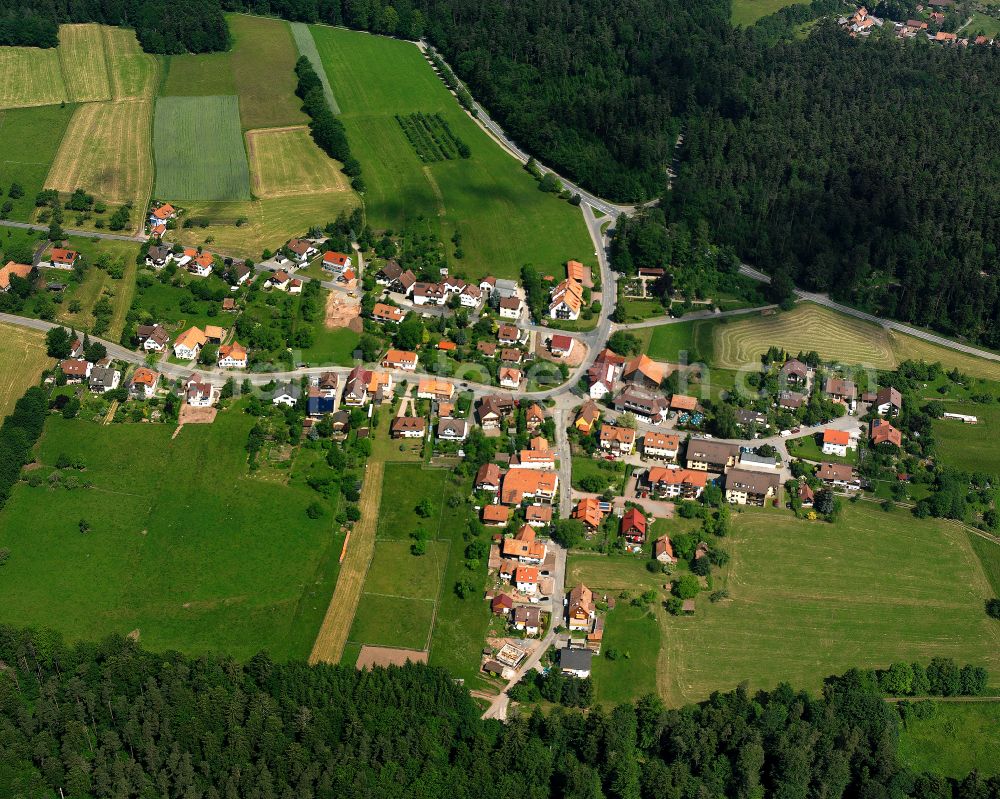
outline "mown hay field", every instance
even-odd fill
[[[254,195],[261,197],[275,197],[322,192],[341,192],[352,195],[352,190],[346,177],[340,170],[340,165],[317,147],[306,126],[285,128],[276,128],[248,131],[246,137]]]
[[[118,204],[132,202],[137,209],[145,207],[152,188],[153,172],[151,149],[152,100],[123,100],[82,104],[77,108],[44,185],[62,192],[71,192],[79,186],[106,202]]]
[[[306,23],[298,22],[290,22],[289,24],[299,55],[307,57],[319,77],[323,87],[324,94],[334,114],[339,114],[340,110],[330,84],[310,28]]]
[[[14,109],[0,110],[0,169],[5,191],[13,181],[19,183],[24,190],[24,197],[12,200],[13,206],[9,215],[10,219],[21,221],[31,221],[35,212],[34,198],[42,188],[75,110],[74,106],[51,105]]]
[[[111,99],[111,91],[108,66],[105,56],[105,41],[101,26],[96,24],[72,24],[60,26],[58,52],[68,99],[75,102],[106,100]]]
[[[14,405],[27,388],[37,383],[43,370],[55,362],[47,356],[44,336],[42,332],[0,322],[0,422],[13,409]]]
[[[159,97],[156,102],[154,129],[154,148],[156,163],[156,195],[170,202],[240,200],[250,200],[249,170],[240,126],[238,97],[230,96],[204,96],[200,97]]]
[[[68,100],[57,48],[47,49],[24,47],[0,47],[0,109],[58,104]]]
[[[297,82],[294,70],[298,52],[287,22],[273,18],[255,17],[238,14],[227,14],[226,19],[234,40],[231,63],[237,92],[240,98],[241,123],[244,130],[285,125],[301,124],[309,120],[301,110],[301,102],[295,94]]]
[[[922,360],[930,363],[939,362],[947,368],[956,368],[971,376],[1000,381],[1000,362],[978,357],[940,346],[890,329],[889,338],[898,361],[911,360]]]
[[[156,56],[143,52],[132,30],[107,26],[103,26],[102,30],[110,78],[112,98],[116,100],[145,97],[151,98],[155,94],[159,77],[160,61]]]
[[[733,558],[725,569],[715,574],[714,589],[727,589],[730,599],[712,604],[705,593],[699,596],[694,617],[666,617],[660,671],[661,694],[673,706],[706,699],[713,690],[732,690],[741,680],[749,680],[751,690],[771,687],[783,680],[809,690],[819,690],[824,676],[841,673],[851,667],[884,667],[896,660],[925,662],[937,655],[988,667],[993,686],[1000,680],[1000,632],[983,611],[984,600],[993,593],[963,528],[943,520],[919,520],[902,510],[889,515],[874,503],[848,505],[835,523],[809,522],[779,511],[751,511],[736,515],[733,534],[722,542]]]

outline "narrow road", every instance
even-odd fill
[[[660,317],[635,323],[615,324],[611,327],[615,330],[624,330],[628,331],[674,324],[704,319],[718,319],[756,313],[777,308],[777,304],[760,306],[723,311],[706,310],[689,313],[681,317]]]
[[[62,229],[67,236],[77,236],[87,238],[95,238],[107,240],[135,242],[141,243],[147,240],[146,235],[134,235],[107,233],[66,228]],[[49,226],[6,220],[0,220],[0,226],[48,233]]]

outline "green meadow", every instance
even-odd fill
[[[928,719],[909,719],[900,731],[899,750],[900,759],[915,772],[928,772],[961,780],[975,768],[983,778],[1000,774],[1000,702],[967,703],[933,702],[934,714]]]
[[[6,218],[22,221],[30,221],[35,211],[34,198],[42,188],[63,136],[75,109],[75,105],[69,104],[63,107],[56,105],[0,110],[0,206],[9,200],[13,205]],[[13,182],[19,183],[23,190],[23,197],[13,199],[7,195]]]

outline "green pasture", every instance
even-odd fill
[[[898,753],[902,762],[915,772],[929,772],[940,776],[962,779],[974,769],[984,778],[1000,774],[1000,702],[933,702],[934,710],[933,716],[925,719],[909,719],[900,731]]]
[[[64,106],[54,105],[0,110],[0,206],[10,200],[12,207],[6,218],[21,221],[31,221],[35,210],[34,199],[42,188],[76,106],[69,104]],[[19,183],[23,190],[23,196],[17,199],[7,196],[13,182]]]
[[[1000,434],[1000,404],[961,403],[951,402],[946,400],[944,404],[945,411],[976,416],[979,422],[975,424],[967,424],[959,420],[941,418],[933,422],[933,432],[938,456],[945,464],[967,471],[982,471],[990,473],[1000,473],[1000,454],[994,444]]]

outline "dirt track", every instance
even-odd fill
[[[335,590],[310,654],[309,663],[314,664],[320,662],[339,663],[361,595],[366,575],[374,553],[376,533],[381,499],[384,464],[382,460],[373,460],[368,464],[360,499],[361,518],[352,531],[350,545],[340,571]]]

